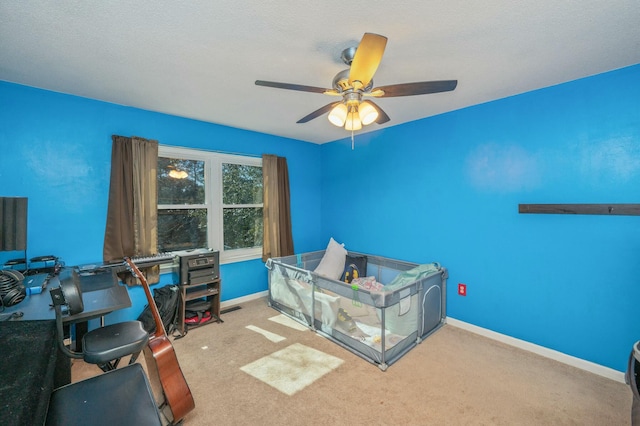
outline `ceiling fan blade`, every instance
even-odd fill
[[[292,90],[308,92],[317,93],[324,93],[328,91],[334,91],[331,89],[327,89],[318,87],[302,85],[285,83],[275,82],[270,81],[256,80],[255,83],[256,85],[261,86],[276,88]]]
[[[379,87],[372,89],[370,95],[376,97],[394,97],[418,95],[442,92],[451,91],[455,89],[457,85],[457,80],[445,80],[443,81],[436,81],[420,82],[399,84]]]
[[[341,103],[341,100],[340,102],[336,102],[328,104],[309,114],[296,122],[297,123],[302,124],[300,123],[305,123],[322,115],[330,111],[332,108]]]
[[[349,80],[349,85],[354,85],[354,82],[360,82],[355,85],[361,84],[361,87],[366,87],[373,77],[381,61],[387,42],[387,38],[383,36],[371,33],[365,33],[357,49],[350,67]]]
[[[369,100],[366,102],[368,102],[376,109],[378,113],[378,118],[374,121],[378,124],[382,124],[387,122],[390,121],[390,117],[376,104],[373,101]]]

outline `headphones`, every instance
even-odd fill
[[[3,306],[12,306],[17,304],[23,300],[26,296],[26,289],[23,284],[24,276],[19,272],[15,270],[0,270],[0,300]]]
[[[62,303],[67,305],[69,314],[73,315],[82,312],[84,309],[80,280],[79,276],[75,269],[67,269],[62,270],[59,276],[59,284],[60,282],[59,290],[61,294]],[[54,304],[61,304],[54,299]],[[54,292],[54,288],[49,292]]]

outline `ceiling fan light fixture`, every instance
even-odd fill
[[[362,127],[362,123],[360,119],[360,116],[357,109],[356,109],[349,112],[345,123],[345,130],[349,131],[353,131],[360,130]]]
[[[347,108],[345,104],[341,103],[334,107],[328,116],[328,120],[333,124],[338,127],[344,126],[347,118]]]
[[[391,120],[384,110],[373,101],[363,101],[364,96],[376,98],[402,97],[452,91],[457,87],[457,80],[422,81],[418,82],[387,85],[375,88],[373,78],[379,66],[386,48],[387,38],[381,35],[372,33],[365,33],[357,47],[351,47],[342,51],[342,61],[350,67],[335,75],[330,89],[319,87],[260,80],[255,81],[255,85],[275,88],[322,94],[341,97],[341,101],[333,102],[321,107],[300,119],[295,123],[306,123],[328,113],[328,120],[334,125],[351,132],[353,147],[353,132],[373,123],[383,125]]]
[[[359,117],[363,125],[368,125],[374,122],[378,117],[378,112],[369,101],[363,101],[359,107]]]

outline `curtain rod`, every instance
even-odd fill
[[[178,146],[163,144],[159,145],[170,148],[179,148],[188,149],[201,151],[217,153],[231,155],[243,156],[248,157],[258,158],[262,158],[262,154],[253,154],[233,152],[229,151],[215,150],[211,150],[199,148],[195,148],[182,146]]]

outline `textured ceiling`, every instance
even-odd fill
[[[301,84],[329,88],[335,74],[347,66],[339,59],[343,49],[356,45],[366,31],[389,37],[383,60],[374,78],[376,86],[429,80],[458,79],[458,87],[452,92],[397,98],[384,98],[376,101],[392,119],[384,125],[371,124],[359,132],[366,132],[640,63],[640,6],[637,0],[487,0],[480,2],[457,0],[412,0],[399,2],[369,0],[298,2],[287,0],[194,0],[190,1],[120,0],[93,2],[81,0],[4,0],[0,2],[0,80],[316,143],[322,143],[347,137],[351,134],[330,124],[325,115],[305,124],[295,124],[298,119],[336,99],[325,95],[254,86],[255,79]]]

